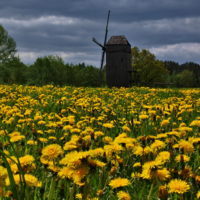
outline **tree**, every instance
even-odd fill
[[[1,23],[0,25],[0,62],[4,63],[13,59],[15,54],[17,51],[16,47],[16,43],[12,37],[8,35],[8,33],[4,28]]]
[[[62,85],[63,76],[65,73],[63,69],[64,67],[64,61],[59,56],[55,56],[49,55],[51,56],[46,56],[38,58],[36,60],[33,65],[29,66],[27,71],[28,85],[35,85],[40,86],[50,84],[58,85]]]
[[[190,87],[195,87],[196,85],[196,81],[194,72],[190,71],[187,69],[186,69],[182,71],[181,76],[181,86],[183,87],[192,88]]]
[[[146,82],[164,82],[166,78],[166,77],[169,73],[169,72],[165,67],[165,66],[164,62],[157,60],[154,54],[150,53],[150,51],[145,49],[142,49],[141,53],[139,49],[139,48],[135,46],[131,49],[132,53],[132,68],[137,72],[136,76],[137,81]]]
[[[11,60],[5,63],[1,63],[0,70],[0,83],[3,84],[18,84],[23,85],[21,84],[26,84],[27,80],[26,76],[27,66],[20,60],[19,56],[17,57],[15,57]]]
[[[171,76],[173,72],[175,69],[177,73],[178,72],[179,72],[180,65],[176,62],[172,61],[165,61],[164,64],[165,62],[165,66],[170,73]]]

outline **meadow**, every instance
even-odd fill
[[[128,200],[132,199],[141,200],[159,199],[164,200],[171,199],[194,200],[200,198],[200,174],[199,170],[200,164],[200,89],[155,89],[146,87],[118,88],[107,89],[103,88],[69,87],[57,87],[50,85],[41,87],[17,85],[0,85],[0,200],[14,199],[19,200],[70,200],[74,199],[101,200]]]

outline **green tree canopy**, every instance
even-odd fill
[[[13,59],[15,54],[17,51],[16,47],[16,43],[12,37],[8,35],[8,33],[4,28],[1,23],[0,25],[0,62],[4,63]]]
[[[137,46],[136,48],[136,46],[131,49],[132,51],[132,69],[136,71],[136,81],[147,82],[164,82],[166,78],[166,74],[167,76],[169,73],[169,72],[165,67],[165,66],[164,62],[157,60],[154,54],[150,53],[150,51],[143,48],[141,52]]]

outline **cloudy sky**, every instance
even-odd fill
[[[57,1],[53,0],[0,0],[0,22],[10,35],[16,41],[18,50],[17,54],[25,64],[32,64],[38,57],[42,57],[46,55],[57,55],[63,58],[66,63],[71,63],[76,64],[84,62],[89,65],[100,66],[101,52],[101,48],[91,40],[94,36],[103,45],[108,12],[108,10],[111,10],[108,28],[108,41],[111,36],[118,35],[124,35],[132,46],[136,46],[140,49],[147,49],[156,56],[159,60],[171,60],[181,64],[185,62],[194,62],[200,64],[200,0],[104,0],[61,0]]]

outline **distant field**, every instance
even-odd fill
[[[200,175],[199,171],[200,161],[200,89],[152,89],[144,87],[102,89],[98,88],[68,87],[59,88],[50,85],[42,87],[20,86],[14,85],[10,86],[0,85],[0,151],[1,155],[0,162],[0,199],[54,200],[91,199],[131,200],[158,199],[164,200],[171,199],[198,199],[200,195]]]

